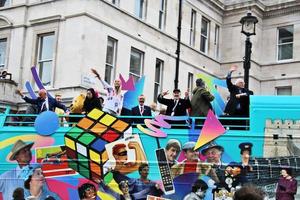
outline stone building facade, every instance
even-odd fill
[[[145,92],[148,104],[155,100],[156,95],[163,90],[172,90],[174,86],[179,0],[28,0],[2,0],[0,4],[0,71],[6,71],[12,74],[12,80],[7,80],[7,77],[0,79],[0,106],[10,105],[15,110],[22,109],[23,101],[13,92],[17,88],[23,88],[27,80],[36,88],[30,69],[33,66],[37,66],[38,73],[47,89],[53,94],[58,91],[63,94],[64,101],[68,102],[81,91],[89,87],[101,88],[100,83],[93,79],[90,72],[91,67],[96,68],[104,78],[110,82],[121,74],[126,78],[131,74],[137,79],[145,74]],[[258,95],[274,95],[279,94],[300,95],[300,85],[296,84],[300,79],[300,71],[298,67],[300,59],[300,21],[300,1],[294,0],[183,0],[182,19],[181,56],[179,74],[179,88],[183,91],[194,86],[194,82],[198,73],[204,73],[221,79],[225,78],[227,72],[231,64],[238,64],[239,68],[238,72],[234,74],[235,78],[243,76],[243,64],[245,37],[241,32],[241,26],[239,22],[249,9],[259,20],[256,29],[256,35],[250,38],[253,43],[250,76],[250,88]]]

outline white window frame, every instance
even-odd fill
[[[196,10],[192,9],[191,10],[191,17],[190,32],[190,46],[194,47],[195,45],[196,28],[197,14]]]
[[[147,0],[135,0],[135,14],[139,19],[144,20],[146,19],[147,9]]]
[[[164,68],[164,61],[158,58],[156,58],[155,68],[154,87],[154,94],[153,101],[156,102],[157,102],[157,97],[162,91],[163,76]],[[158,79],[159,82],[156,81],[156,69],[158,68],[156,68],[158,61],[160,64],[160,69],[159,67],[160,73],[160,77]],[[155,89],[157,85],[157,88],[158,86],[157,93],[155,93]]]
[[[280,96],[282,95],[278,95],[278,91],[281,89],[290,89],[290,95],[291,97],[293,93],[292,92],[292,86],[278,86],[280,87],[275,87],[276,96]]]
[[[41,33],[37,34],[37,46],[36,63],[38,71],[38,73],[42,82],[43,82],[40,72],[40,65],[41,63],[50,62],[51,60],[52,64],[51,68],[51,73],[50,84],[48,85],[44,85],[46,88],[53,87],[54,83],[53,84],[54,79],[54,75],[55,69],[54,71],[55,65],[55,61],[56,43],[57,39],[56,36],[56,32],[54,31],[50,31],[52,32]],[[41,38],[48,36],[49,36],[52,35],[54,39],[53,42],[53,50],[52,59],[40,60],[41,52]]]
[[[294,46],[293,44],[294,42],[294,26],[292,25],[288,25],[286,26],[278,27],[277,30],[277,42],[276,49],[277,47],[277,52],[276,56],[277,62],[283,62],[292,61],[294,56],[294,48],[293,50]],[[293,41],[291,42],[283,43],[279,44],[279,30],[283,28],[287,28],[285,27],[292,27],[293,31]],[[288,44],[292,44],[292,58],[286,59],[279,59],[279,52],[280,54],[279,49],[280,49],[279,46],[288,45]]]
[[[119,7],[120,3],[120,0],[111,0],[111,3],[116,6]]]
[[[8,38],[6,37],[0,37],[0,41],[4,41],[4,39],[6,43],[5,52],[4,59],[3,61],[5,62],[1,63],[0,64],[0,71],[6,69],[7,69],[7,65],[8,51]]]
[[[220,48],[219,50],[220,46],[220,26],[216,24],[215,27],[215,36],[214,40],[215,50],[215,58],[218,59],[219,59],[220,53]]]
[[[187,86],[188,84],[189,93],[192,94],[192,92],[194,88],[193,89],[194,83],[194,74],[190,72],[188,72],[188,81]]]
[[[1,8],[8,6],[12,5],[11,4],[11,0],[6,0],[5,4],[4,5],[0,7]]]
[[[200,44],[200,51],[206,54],[208,53],[209,36],[210,34],[210,22],[207,18],[203,17],[202,16],[201,25],[201,29]],[[207,35],[204,35],[202,32],[202,27],[203,21],[206,21],[207,23]],[[201,46],[202,38],[203,36],[205,39],[205,47],[204,51],[201,50]]]
[[[117,54],[117,50],[118,40],[115,39],[115,38],[108,36],[107,41],[107,49],[108,47],[109,40],[110,42],[111,40],[113,44],[113,48],[112,63],[108,63],[107,60],[108,52],[106,48],[106,52],[105,67],[105,73],[104,77],[105,81],[109,83],[110,84],[112,84],[112,81],[115,77],[116,64]],[[109,66],[111,69],[111,73],[109,79],[110,80],[107,80],[106,75],[106,70]]]
[[[166,29],[165,28],[166,20],[166,12],[167,0],[160,0],[159,18],[158,28],[162,30]]]
[[[130,56],[129,74],[138,79],[141,78],[142,74],[143,76],[144,64],[144,52],[139,50],[136,48],[132,47],[131,49]],[[130,71],[131,65],[131,58],[132,52],[139,53],[141,55],[140,66],[141,64],[140,69],[140,74],[137,74]]]

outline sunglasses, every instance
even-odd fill
[[[116,155],[121,156],[126,156],[127,155],[127,151],[123,151],[121,152],[120,152]]]

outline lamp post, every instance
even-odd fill
[[[178,89],[178,82],[179,70],[180,54],[181,35],[181,29],[182,13],[182,0],[179,0],[179,12],[178,17],[177,38],[177,46],[176,55],[177,53],[176,62],[175,77],[174,82],[174,89]]]
[[[251,52],[252,44],[250,40],[250,36],[252,35],[256,35],[255,30],[256,22],[257,24],[258,20],[255,16],[252,16],[251,12],[248,12],[247,15],[241,18],[240,23],[242,24],[242,28],[241,33],[245,34],[246,35],[245,48],[245,55],[243,64],[244,70],[244,76],[245,88],[247,88],[248,90],[249,84],[249,72],[251,65]]]

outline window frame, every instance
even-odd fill
[[[195,45],[196,28],[197,18],[197,11],[193,9],[191,9],[191,16],[190,31],[190,43],[189,41],[190,46],[194,47]]]
[[[278,95],[278,90],[281,89],[290,89],[290,95],[286,95],[288,96],[292,96],[293,92],[292,94],[292,86],[290,85],[288,86],[281,86],[275,87],[275,93],[276,91],[275,95],[278,96],[284,96],[282,95]]]
[[[277,62],[285,62],[292,61],[294,57],[294,48],[293,50],[294,46],[294,25],[287,25],[285,26],[277,27],[277,36],[276,51],[277,51],[276,58]],[[279,33],[280,29],[285,28],[287,27],[292,27],[293,33],[293,41],[291,42],[283,43],[279,44],[280,39],[279,37]],[[288,45],[291,44],[292,44],[292,58],[284,59],[279,59],[280,48],[279,47],[281,46]]]
[[[145,20],[147,15],[147,0],[135,0],[135,16],[139,18],[141,20]]]
[[[190,94],[192,94],[192,92],[194,88],[193,89],[194,81],[194,74],[192,72],[188,72],[188,84],[187,84],[189,91]]]
[[[163,78],[164,66],[164,61],[162,59],[156,58],[155,68],[154,87],[154,93],[153,100],[156,104],[157,102],[157,97],[162,91]],[[159,82],[156,81],[156,69],[158,68],[156,68],[158,60],[160,63],[160,67],[159,69],[160,73]],[[158,86],[157,92],[155,95],[156,86]]]
[[[112,80],[115,78],[116,66],[117,56],[118,40],[110,36],[108,36],[107,39],[106,52],[105,63],[105,67],[104,80],[110,84],[112,84]],[[108,43],[110,39],[113,43],[113,56],[112,61],[113,63],[111,64],[107,62],[108,50],[107,52],[108,48]],[[106,71],[107,67],[111,67],[110,81],[109,82],[106,78]]]
[[[160,0],[159,16],[158,28],[161,30],[164,30],[165,29],[166,21],[166,15],[167,9],[166,11],[167,5],[167,0]]]
[[[215,36],[214,40],[215,50],[215,58],[218,59],[219,59],[220,55],[220,26],[217,24],[215,24]]]
[[[130,56],[129,71],[129,76],[138,77],[138,79],[142,77],[144,72],[144,59],[145,53],[142,51],[136,48],[132,47],[131,46]],[[140,64],[141,64],[140,69],[140,74],[136,74],[130,71],[131,69],[131,56],[133,51],[135,51],[135,52],[140,54],[141,55],[141,59]]]
[[[50,83],[49,85],[45,85],[43,84],[46,88],[53,87],[54,85],[54,81],[55,63],[56,45],[57,40],[56,31],[51,31],[47,32],[37,33],[37,44],[36,42],[37,48],[35,62],[35,64],[37,67],[38,74],[41,81],[43,83],[42,76],[41,78],[40,71],[40,63],[43,63],[51,61],[52,62],[51,71]],[[50,36],[52,35],[53,37],[53,48],[52,59],[40,60],[41,52],[41,38],[45,37],[46,36]]]
[[[5,50],[5,54],[3,62],[3,64],[0,63],[0,71],[9,68],[7,67],[8,53],[8,48],[9,44],[8,46],[9,38],[7,37],[0,37],[0,41],[5,40],[6,44]]]
[[[200,52],[205,53],[203,54],[207,54],[208,52],[209,46],[208,48],[209,43],[210,29],[210,22],[206,17],[202,17],[201,22],[200,40]],[[203,21],[206,21],[207,23],[207,34],[206,36],[202,34],[202,27]],[[205,39],[205,47],[204,51],[201,50],[202,38],[203,36]]]

